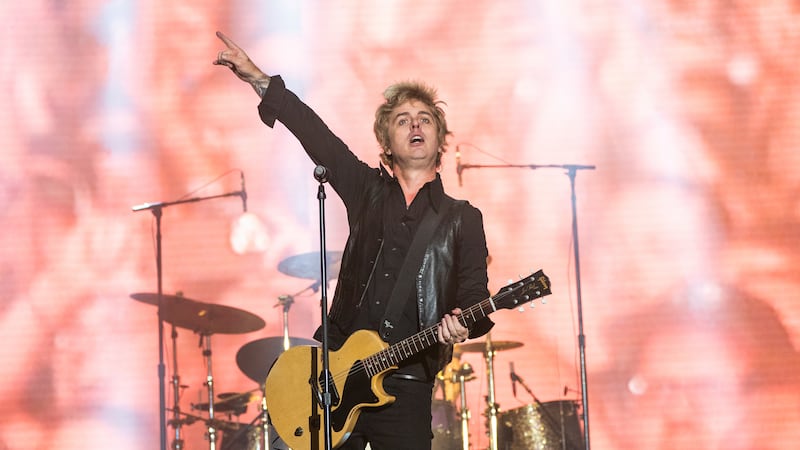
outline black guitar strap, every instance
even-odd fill
[[[446,213],[456,202],[445,196],[438,213],[431,206],[423,218],[416,232],[399,273],[398,277],[387,305],[385,313],[381,323],[379,333],[382,339],[388,342],[391,337],[396,324],[400,319],[405,304],[409,297],[410,291],[415,285],[414,276],[419,270],[425,250],[434,232]]]

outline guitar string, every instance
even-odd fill
[[[434,344],[428,341],[428,334],[435,339],[436,337],[434,330],[437,326],[432,326],[398,343],[388,347],[365,358],[356,362],[345,371],[332,374],[332,378],[335,384],[339,384],[348,378],[349,376],[359,374],[363,371],[367,371],[364,362],[367,359],[372,366],[377,366],[379,370],[370,376],[376,375],[398,363],[413,355],[406,354],[395,362],[390,361],[399,351],[402,351],[402,343],[406,341],[418,342],[423,346],[422,351]],[[467,308],[467,310],[458,316],[459,321],[465,326],[469,326],[466,322],[468,315],[472,317],[474,324],[475,320],[475,313],[479,311],[483,318],[489,315],[484,311],[484,307],[496,312],[496,306],[493,304],[495,300],[501,300],[508,295],[528,285],[524,281],[520,281],[514,286],[508,286],[493,297],[491,296],[478,303]],[[387,361],[392,363],[383,367]],[[536,274],[527,279],[532,280]],[[425,338],[424,342],[420,339]]]
[[[377,352],[358,361],[349,367],[347,371],[342,371],[332,375],[335,384],[339,384],[352,375],[356,375],[368,371],[364,361],[376,369],[375,373],[370,376],[373,376],[385,371],[392,366],[411,356],[404,351],[401,344],[406,341],[411,341],[420,345],[422,350],[426,349],[434,344],[436,337],[436,326],[432,326],[402,341]],[[480,310],[484,314],[481,305],[485,303],[489,307],[489,302],[493,297],[489,297],[481,302],[470,307],[465,312],[458,316],[460,322],[466,326],[466,322],[468,313],[474,318],[476,312]],[[403,357],[397,358],[398,353]]]

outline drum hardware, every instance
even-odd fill
[[[217,395],[218,401],[215,402],[214,407],[216,412],[226,413],[237,416],[246,413],[248,404],[255,400],[258,396],[254,393],[258,390],[254,390],[242,393],[222,393]],[[210,407],[208,403],[191,404],[192,409],[197,410],[206,410]]]
[[[301,345],[318,345],[318,342],[310,339],[289,336],[289,312],[296,297],[310,290],[315,292],[319,290],[321,284],[319,273],[319,252],[313,252],[289,257],[281,261],[278,266],[278,271],[293,277],[315,280],[312,284],[296,293],[280,295],[274,307],[282,307],[282,326],[283,332],[281,337],[268,337],[249,342],[243,346],[237,351],[236,358],[237,365],[246,376],[260,385],[262,394],[261,401],[260,422],[256,430],[258,434],[258,450],[284,448],[285,444],[272,428],[264,394],[264,384],[268,374],[274,363],[283,352],[294,346]],[[328,274],[328,280],[334,279],[337,275],[342,252],[326,252],[328,266],[335,266]]]
[[[469,363],[463,363],[455,374],[457,376],[460,387],[460,411],[459,411],[461,427],[461,434],[462,450],[470,450],[469,429],[469,420],[471,416],[470,412],[467,406],[465,383],[475,378],[473,369]]]
[[[481,342],[474,342],[458,345],[458,350],[462,352],[478,352],[483,353],[486,363],[486,368],[488,389],[486,398],[487,406],[485,414],[488,420],[489,450],[498,450],[498,418],[499,404],[496,403],[494,372],[494,359],[496,352],[514,349],[523,346],[523,343],[514,341],[499,341],[493,342],[491,338],[491,333],[487,333],[485,341]]]
[[[180,417],[177,419],[181,425],[191,425],[197,422],[202,422],[207,424],[209,422],[214,422],[214,424],[217,428],[221,428],[226,426],[229,422],[218,420],[211,421],[203,417],[196,415],[177,410],[175,408],[167,409],[167,412],[171,412],[176,413]]]
[[[220,421],[215,419],[215,411],[220,412],[233,408],[240,413],[233,412],[234,416],[246,412],[246,404],[256,398],[252,391],[239,394],[233,393],[219,394],[223,400],[215,405],[213,398],[214,384],[212,373],[211,348],[210,335],[203,335],[202,340],[204,347],[203,354],[206,358],[206,363],[208,370],[206,385],[207,386],[209,402],[198,406],[208,406],[207,436],[209,443],[209,450],[217,450],[217,433]],[[247,448],[238,448],[230,444],[224,443],[220,439],[220,450],[258,450],[267,449],[262,445],[269,440],[265,427],[262,433],[262,427],[255,427],[254,423],[263,418],[260,411],[251,422],[240,429],[238,422],[236,425],[234,438],[226,442],[239,442],[242,437],[246,439]],[[228,428],[223,430],[223,438],[226,432],[230,432],[232,425],[228,423]]]
[[[261,441],[261,424],[255,423],[263,419],[261,412],[249,423],[244,423],[214,419],[207,419],[196,415],[180,412],[179,415],[183,417],[178,419],[182,425],[191,425],[196,422],[201,422],[208,426],[213,426],[221,435],[220,444],[220,450],[288,450],[284,443],[274,433],[268,441]],[[263,442],[270,442],[270,446],[265,446]],[[250,397],[256,397],[251,394]],[[174,410],[167,410],[170,412]]]
[[[283,337],[267,337],[250,342],[241,347],[237,352],[236,358],[237,364],[243,373],[262,387],[270,369],[281,353],[296,345],[319,345],[315,340],[289,336],[289,319],[288,314],[295,297],[317,285],[317,282],[295,294],[289,295],[282,295],[278,297],[278,302],[274,307],[281,306],[283,310],[282,319]],[[292,263],[293,270],[301,270],[294,268],[299,263]]]
[[[241,334],[256,331],[262,328],[266,325],[265,321],[256,315],[240,309],[228,306],[206,303],[189,299],[179,295],[163,295],[164,303],[161,313],[163,320],[178,327],[188,329],[200,335],[223,334]],[[135,293],[130,296],[137,301],[158,306],[158,295],[151,293]]]
[[[260,450],[266,448],[262,445],[261,436],[253,436],[254,432],[260,434],[260,427],[256,427],[256,422],[262,419],[259,412],[248,424],[236,423],[228,424],[227,428],[222,428],[221,450]],[[253,442],[255,437],[257,441]]]
[[[209,450],[216,450],[216,428],[214,425],[214,417],[215,412],[214,405],[214,382],[212,372],[211,334],[202,334],[201,337],[202,353],[206,360],[207,373],[205,385],[208,393],[208,417],[207,436],[209,443]]]
[[[321,260],[319,251],[291,256],[279,262],[278,269],[280,272],[293,277],[320,281],[320,262]],[[326,277],[329,282],[337,278],[341,261],[342,251],[326,251],[327,269]]]
[[[470,417],[466,404],[465,382],[475,379],[473,369],[469,363],[458,364],[458,360],[454,351],[454,357],[448,365],[436,375],[436,384],[441,387],[442,399],[435,398],[432,400],[431,411],[432,418],[431,427],[433,433],[432,450],[456,450],[462,448],[469,449],[468,421]],[[460,402],[460,409],[456,408],[456,402]]]
[[[514,341],[491,341],[487,335],[487,341],[483,342],[474,342],[458,344],[458,350],[462,352],[486,353],[487,346],[487,342],[490,342],[492,350],[496,352],[509,350],[518,348],[524,345],[522,342]]]
[[[225,333],[230,334],[245,333],[258,330],[265,326],[264,320],[257,316],[246,311],[231,307],[200,302],[186,298],[180,292],[175,295],[162,295],[151,293],[137,293],[131,294],[131,298],[141,302],[157,306],[161,297],[160,319],[173,325],[171,336],[173,345],[173,363],[174,373],[172,377],[173,393],[173,418],[169,421],[175,432],[175,437],[172,443],[172,450],[181,450],[183,446],[180,429],[182,425],[187,424],[186,419],[182,418],[179,405],[181,388],[177,362],[177,327],[189,329],[199,334],[208,340],[209,376],[208,382],[212,381],[210,377],[210,334],[215,333]],[[209,391],[209,411],[213,420],[213,391]],[[213,426],[209,425],[210,437],[214,437]]]
[[[572,400],[539,402],[499,413],[499,419],[501,426],[501,431],[499,435],[499,446],[501,450],[584,450],[585,446],[581,438],[581,431],[577,413],[576,402]]]
[[[216,450],[216,430],[214,424],[214,402],[211,351],[211,335],[216,333],[225,334],[241,334],[259,330],[266,325],[265,321],[252,313],[233,307],[207,303],[189,299],[179,293],[175,295],[161,295],[162,304],[160,310],[161,319],[173,325],[172,337],[173,345],[173,362],[174,374],[172,378],[174,398],[173,418],[170,422],[175,430],[175,438],[172,444],[172,450],[181,450],[183,446],[180,430],[185,421],[181,416],[179,405],[180,379],[177,368],[177,332],[174,327],[186,328],[193,331],[201,336],[202,355],[206,358],[207,376],[205,384],[208,390],[208,407],[209,417],[207,421],[210,450]],[[151,293],[133,293],[131,298],[144,303],[159,306],[159,295]]]
[[[187,426],[192,424],[199,420],[200,421],[205,420],[201,417],[185,413],[181,411],[177,407],[175,408],[167,409],[167,412],[173,413],[173,419],[168,420],[168,425],[175,427]]]
[[[525,449],[548,450],[556,450],[563,449],[576,450],[585,448],[580,438],[580,431],[575,410],[575,402],[541,402],[519,374],[515,372],[511,362],[510,371],[512,383],[519,383],[533,400],[534,404],[500,413],[500,426],[504,429],[499,433],[500,450],[520,450]],[[563,392],[566,396],[567,389]]]
[[[230,419],[235,415],[238,419],[239,412],[233,410],[229,411],[227,420],[217,418],[211,419],[181,412],[183,418],[178,420],[184,425],[190,425],[196,422],[202,422],[209,428],[213,427],[216,433],[217,448],[221,450],[289,450],[288,446],[283,442],[272,427],[266,412],[266,407],[263,396],[261,396],[259,412],[255,415],[251,421],[246,423]],[[249,402],[258,398],[256,390],[239,394],[235,393],[220,394],[216,397],[224,399],[215,403],[215,412],[217,413],[229,406],[228,403],[243,402]],[[192,405],[193,409],[201,410],[205,408],[207,403]],[[219,405],[224,405],[221,409]]]

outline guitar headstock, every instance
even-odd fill
[[[500,289],[493,299],[494,304],[497,309],[512,309],[534,300],[551,294],[550,281],[543,271],[539,271],[512,283]]]

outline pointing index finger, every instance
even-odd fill
[[[219,39],[223,41],[228,48],[234,50],[241,51],[241,50],[231,39],[221,32],[217,30],[216,35]]]

